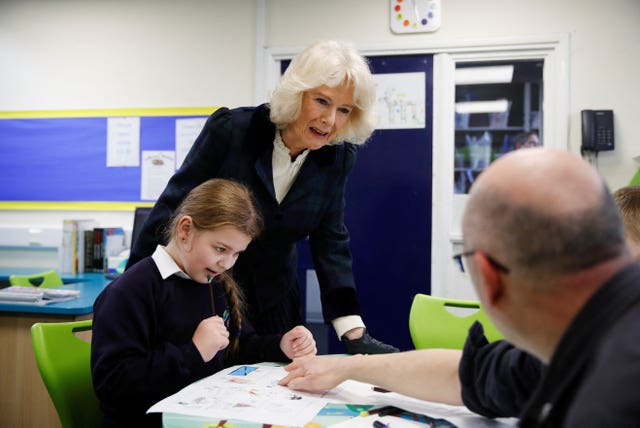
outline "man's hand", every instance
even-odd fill
[[[345,359],[340,357],[320,356],[297,360],[284,367],[289,374],[279,381],[279,385],[287,386],[292,389],[320,393],[333,388],[342,382],[347,379],[346,374],[343,369],[344,367]]]

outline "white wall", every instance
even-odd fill
[[[185,107],[252,103],[254,91],[255,27],[255,1],[165,0],[118,0],[112,1],[90,0],[3,0],[0,4],[0,51],[3,65],[0,69],[0,110],[137,108],[146,107]]]
[[[639,167],[631,158],[640,155],[640,145],[637,140],[637,104],[640,94],[637,72],[640,67],[640,57],[636,54],[640,40],[640,2],[636,0],[621,0],[605,3],[595,0],[488,0],[480,2],[467,0],[442,0],[442,23],[440,29],[434,33],[396,35],[389,30],[389,0],[327,0],[321,1],[267,0],[266,43],[270,46],[296,46],[305,45],[322,38],[350,39],[360,46],[423,42],[427,45],[468,39],[558,33],[569,33],[571,40],[571,101],[570,151],[578,153],[581,140],[580,109],[614,109],[616,151],[599,153],[598,167],[610,186],[615,189],[627,184]]]
[[[204,106],[221,105],[235,106],[253,104],[256,97],[256,59],[262,48],[256,24],[262,0],[128,0],[1,0],[0,5],[0,111],[64,109],[83,109]],[[626,184],[638,168],[631,158],[640,154],[640,146],[635,139],[635,104],[640,97],[640,85],[637,80],[640,58],[635,54],[640,36],[640,1],[620,0],[604,4],[595,0],[487,0],[483,2],[464,0],[442,0],[442,26],[436,33],[426,34],[394,35],[389,29],[389,2],[385,0],[265,0],[264,47],[303,46],[322,38],[348,39],[363,47],[418,43],[431,44],[481,38],[568,33],[571,37],[571,101],[570,151],[578,152],[580,144],[580,110],[588,108],[614,109],[616,151],[600,153],[598,166],[610,186],[616,188]],[[0,226],[59,225],[64,217],[96,218],[100,225],[131,227],[131,212],[24,212],[0,211]],[[53,263],[38,251],[34,259],[6,250],[0,252],[0,266],[14,266],[17,259],[27,263]]]
[[[549,135],[566,135],[566,132],[546,134],[551,120],[546,120],[545,145],[563,146],[578,154],[581,142],[580,110],[585,109],[614,109],[616,151],[600,153],[597,165],[611,189],[615,189],[627,184],[640,166],[631,158],[640,155],[640,147],[636,140],[636,101],[640,96],[640,85],[637,81],[636,71],[640,65],[640,60],[635,53],[640,36],[640,3],[636,0],[622,0],[605,4],[592,0],[490,0],[483,2],[464,0],[442,0],[442,27],[434,33],[396,35],[389,30],[389,2],[382,0],[353,0],[348,2],[333,0],[310,3],[301,11],[293,0],[270,0],[267,16],[267,44],[273,47],[291,45],[291,49],[325,37],[350,39],[367,52],[394,49],[441,52],[442,47],[476,46],[478,40],[495,45],[523,40],[542,39],[554,36],[569,39],[568,56],[568,87],[546,85],[546,100],[556,99],[558,94],[565,91],[569,97],[568,114],[553,119],[565,123],[569,119],[569,141],[551,141]],[[464,198],[436,198],[447,190],[439,187],[433,189],[434,202],[432,236],[431,292],[441,296],[466,299],[477,299],[468,277],[459,273],[449,258],[452,253],[460,250],[459,226],[453,223],[460,213]],[[441,178],[452,175],[442,174],[441,158],[437,158],[434,148],[434,184],[447,182]],[[446,138],[433,141],[438,153],[445,153],[450,140]],[[545,110],[547,114],[556,109],[562,111],[560,102]],[[567,71],[562,67],[557,68],[554,79]],[[447,124],[439,123],[433,127],[443,128]]]

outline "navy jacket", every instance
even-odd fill
[[[472,410],[489,417],[506,416],[520,416],[520,427],[594,427],[607,426],[626,427],[637,426],[640,419],[640,395],[637,386],[640,382],[640,342],[636,339],[640,331],[640,264],[634,264],[617,274],[595,293],[574,319],[562,337],[549,365],[545,366],[539,360],[504,341],[487,344],[480,325],[474,324],[465,345],[459,371],[464,404]]]
[[[329,321],[341,316],[361,314],[355,290],[348,232],[344,223],[344,196],[347,177],[356,159],[356,147],[350,143],[328,146],[310,152],[295,181],[280,205],[275,198],[271,164],[275,127],[269,118],[269,109],[267,105],[234,109],[221,108],[212,114],[182,165],[170,181],[153,208],[132,251],[129,266],[154,251],[156,244],[163,242],[161,231],[180,202],[192,188],[211,178],[227,178],[243,183],[251,189],[264,219],[265,227],[260,237],[253,241],[239,258],[233,270],[234,277],[244,290],[249,308],[249,315],[258,333],[285,332],[301,321],[297,272],[297,256],[296,243],[308,236],[314,264],[320,285],[324,318]],[[283,325],[271,321],[269,313],[288,311],[298,312]]]
[[[498,417],[516,417],[520,415],[527,402],[531,397],[542,375],[545,366],[539,359],[515,347],[510,343],[504,340],[496,341],[489,343],[486,338],[481,324],[476,321],[471,327],[462,354],[459,369],[462,397],[465,406],[474,412],[491,418]]]
[[[520,427],[636,427],[640,420],[640,343],[637,339],[640,332],[640,264],[635,263],[617,274],[595,293],[574,319],[562,337],[548,367],[537,388],[520,417]]]

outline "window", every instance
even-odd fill
[[[455,128],[453,185],[455,194],[466,194],[477,175],[491,162],[504,154],[517,148],[542,145],[543,66],[544,62],[539,60],[475,62],[457,63],[455,70],[455,94],[454,117]]]

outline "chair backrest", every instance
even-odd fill
[[[410,310],[409,321],[410,334],[414,345],[416,349],[433,348],[462,349],[464,345],[470,326],[477,320],[482,323],[486,337],[491,342],[502,338],[501,334],[490,320],[478,301],[441,298],[423,294],[416,294]],[[457,311],[466,313],[460,315],[452,312],[451,308],[465,308]]]
[[[59,275],[55,270],[52,270],[44,272],[27,275],[11,275],[9,278],[10,285],[38,287],[43,288],[54,288],[63,285],[63,281]]]
[[[32,343],[37,364],[42,378],[56,409],[63,428],[99,427],[101,418],[99,404],[93,388],[90,363],[91,344],[77,337],[74,333],[91,330],[92,326],[92,320],[56,323],[36,323],[31,328]]]

